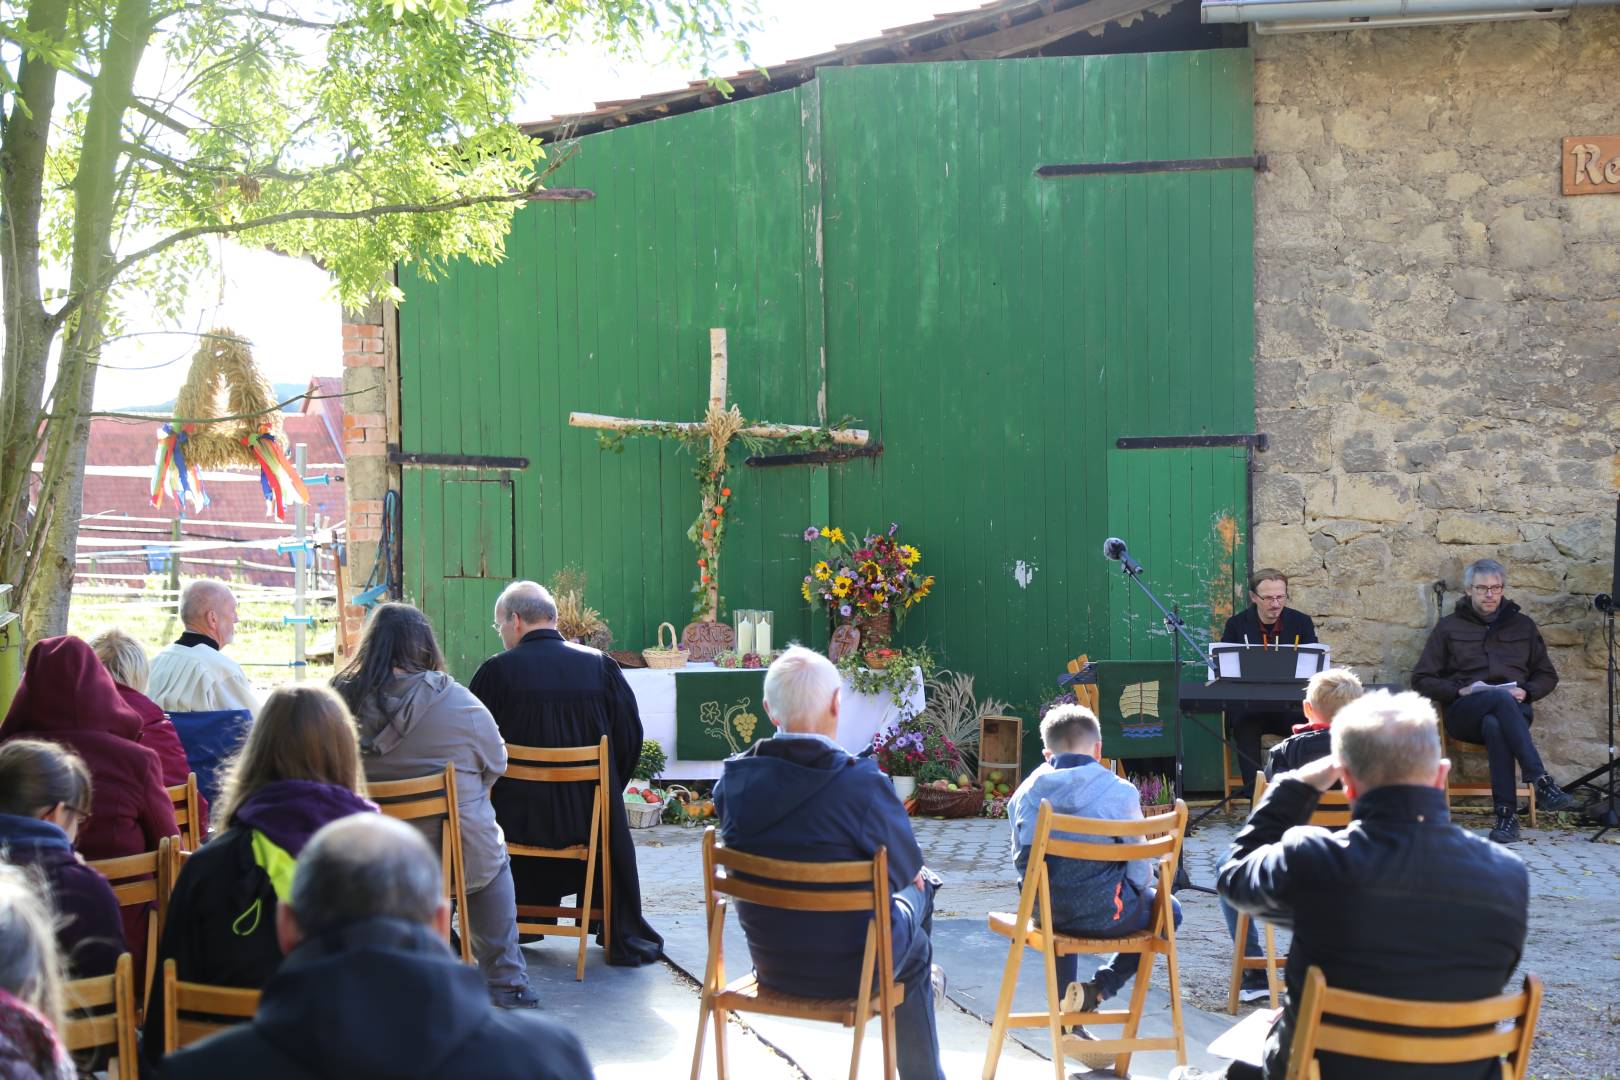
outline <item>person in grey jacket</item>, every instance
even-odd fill
[[[1050,710],[1040,723],[1046,761],[1023,781],[1009,803],[1014,863],[1021,876],[1026,871],[1041,802],[1049,800],[1055,813],[1108,820],[1139,820],[1143,817],[1137,788],[1100,764],[1101,736],[1099,723],[1092,711],[1080,705],[1060,705]],[[1079,936],[1113,938],[1140,932],[1149,925],[1156,893],[1153,859],[1127,859],[1125,850],[1116,864],[1055,857],[1048,862],[1052,906],[1051,923],[1059,932]],[[1088,983],[1077,983],[1077,955],[1057,957],[1058,985],[1066,988],[1064,1011],[1091,1011],[1114,995],[1136,974],[1142,954],[1128,953],[1109,956]],[[1126,845],[1141,842],[1140,838],[1065,835],[1061,838]],[[1172,898],[1176,926],[1182,920],[1180,905]],[[1074,1033],[1082,1039],[1091,1038],[1080,1028]],[[1097,1067],[1083,1053],[1082,1062]]]
[[[426,776],[454,763],[467,891],[466,933],[496,1006],[534,1009],[540,1002],[530,986],[518,939],[514,887],[504,836],[496,818],[489,792],[507,768],[506,746],[492,716],[480,701],[446,672],[442,655],[427,617],[408,603],[386,603],[373,611],[352,661],[333,679],[333,686],[348,703],[359,728],[367,780],[388,781]],[[437,832],[428,838],[437,846]]]

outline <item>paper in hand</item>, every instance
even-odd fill
[[[1212,1041],[1207,1048],[1211,1056],[1240,1061],[1258,1067],[1263,1067],[1266,1040],[1270,1030],[1282,1010],[1278,1008],[1256,1010]]]
[[[1484,690],[1496,689],[1511,690],[1518,687],[1517,681],[1513,681],[1501,684],[1489,684],[1482,681],[1477,681],[1458,690],[1459,695],[1466,696]]]

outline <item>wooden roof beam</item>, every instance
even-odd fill
[[[1030,52],[1074,35],[1103,26],[1120,18],[1138,14],[1160,4],[1163,0],[1090,0],[1086,3],[1032,19],[985,35],[971,38],[915,58],[924,61],[999,59]]]

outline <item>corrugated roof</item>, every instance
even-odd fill
[[[734,91],[729,99],[705,81],[694,81],[679,89],[636,98],[602,102],[593,110],[522,125],[523,131],[552,141],[703,108],[739,98],[752,97],[792,88],[809,80],[819,67],[957,60],[980,60],[1039,55],[1043,49],[1084,32],[1098,33],[1111,24],[1126,25],[1147,13],[1163,14],[1176,0],[995,0],[982,6],[883,31],[875,37],[837,47],[830,51],[769,66],[768,72],[750,68],[727,78]]]

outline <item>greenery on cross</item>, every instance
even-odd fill
[[[543,188],[547,168],[560,160],[511,122],[534,57],[586,43],[604,43],[624,53],[663,47],[698,66],[751,30],[752,5],[718,0],[122,0],[0,0],[0,234],[3,238],[4,382],[0,405],[0,579],[18,584],[29,637],[65,631],[90,413],[100,350],[111,335],[160,329],[180,312],[188,283],[209,264],[212,239],[225,236],[318,262],[333,273],[337,295],[352,309],[378,296],[400,300],[392,270],[409,262],[430,279],[455,258],[497,261],[514,209]],[[43,448],[45,464],[37,486],[30,482],[31,463]]]

